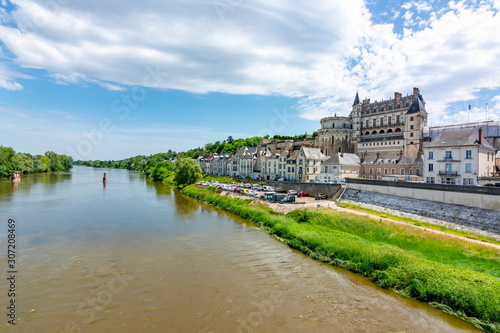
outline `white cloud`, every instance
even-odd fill
[[[450,103],[476,99],[479,91],[500,89],[500,23],[498,13],[499,1],[472,3],[461,1],[452,2],[439,9],[435,1],[408,1],[399,8],[388,8],[392,15],[380,15],[377,20],[389,20],[378,24],[374,23],[362,0],[309,2],[276,0],[271,2],[259,0],[218,2],[206,1],[141,1],[123,0],[119,4],[94,0],[65,2],[46,9],[43,2],[32,0],[12,0],[18,8],[8,17],[1,18],[16,23],[0,26],[0,38],[13,56],[11,61],[20,67],[45,69],[57,83],[82,85],[97,84],[109,90],[121,90],[136,85],[166,89],[178,89],[196,93],[215,91],[233,94],[283,95],[303,98],[298,106],[304,118],[313,119],[335,113],[347,116],[357,87],[364,96],[374,99],[390,98],[394,91],[411,92],[412,86],[419,86],[428,103],[427,107],[432,121],[443,121]],[[7,73],[0,68],[0,87],[13,90],[22,88],[13,73]],[[395,32],[402,27],[395,25],[406,21],[402,35]]]
[[[0,78],[0,87],[9,90],[14,91],[23,89],[23,86],[16,82],[10,81],[3,79]]]
[[[343,69],[336,67],[340,60],[350,55],[354,45],[368,25],[362,0],[315,3],[276,1],[272,3],[261,1],[236,1],[223,4],[199,1],[170,1],[164,2],[146,1],[139,4],[135,1],[122,1],[119,7],[106,8],[111,5],[97,1],[71,2],[49,10],[37,2],[28,0],[14,0],[18,8],[12,15],[19,29],[5,26],[0,28],[0,38],[16,57],[15,62],[22,66],[45,69],[58,78],[58,83],[82,83],[82,78],[98,80],[119,85],[143,85],[158,88],[179,89],[197,93],[213,91],[241,94],[281,94],[290,96],[316,93],[331,84],[331,80],[326,74]],[[147,67],[159,67],[162,75],[159,80],[151,77]]]

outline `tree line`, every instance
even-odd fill
[[[19,171],[24,174],[31,173],[54,171],[67,171],[71,169],[73,160],[70,156],[57,154],[52,151],[48,151],[43,155],[32,155],[28,153],[16,153],[13,148],[9,147],[0,146],[0,177],[6,177],[11,176],[13,171]]]

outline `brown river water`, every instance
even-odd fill
[[[0,284],[1,332],[264,332],[476,332],[475,328],[428,305],[380,288],[361,276],[315,261],[279,242],[254,225],[182,195],[175,188],[149,180],[140,173],[121,170],[76,167],[69,173],[27,175],[17,184],[5,179],[0,181],[0,269],[2,278]],[[9,285],[7,279],[7,219],[15,219],[16,228],[15,327],[8,324]],[[103,172],[107,172],[108,180],[104,188],[102,180]]]

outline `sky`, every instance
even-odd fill
[[[500,120],[500,0],[478,1],[445,1],[279,0],[145,0],[141,1],[127,0],[0,0],[0,145],[12,147],[19,152],[42,154],[48,150],[85,160],[116,160],[137,155],[148,155],[169,150],[182,151],[227,139],[279,134],[284,135],[309,134],[320,128],[319,120],[329,115],[348,116],[357,90],[362,99],[385,100],[394,96],[395,91],[410,95],[414,86],[419,88],[426,102],[430,126],[486,120]]]

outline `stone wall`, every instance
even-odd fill
[[[343,199],[354,201],[400,211],[408,213],[449,222],[472,228],[500,234],[500,212],[496,210],[484,209],[453,204],[449,204],[433,201],[406,197],[383,193],[353,189],[347,189],[341,198]]]
[[[492,187],[470,186],[433,184],[387,181],[356,179],[346,179],[347,184],[347,188],[358,190],[381,193],[417,199],[421,199],[445,203],[500,211],[500,188]]]

